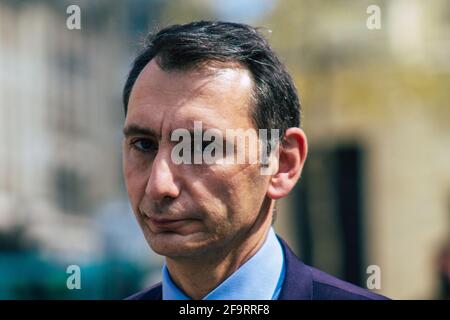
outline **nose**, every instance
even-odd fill
[[[151,173],[148,180],[146,188],[146,194],[154,201],[161,201],[169,198],[173,199],[178,197],[180,190],[179,185],[175,178],[175,171],[173,170],[175,165],[171,160],[170,156],[170,152],[165,152],[160,149],[154,159],[152,164]]]

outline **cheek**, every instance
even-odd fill
[[[233,166],[218,167],[210,168],[206,174],[200,175],[201,179],[192,184],[195,195],[199,203],[209,215],[208,220],[224,226],[228,225],[245,224],[253,214],[254,209],[251,205],[256,206],[255,200],[261,197],[254,197],[253,193],[263,186],[260,182],[256,183],[250,175],[248,168]]]
[[[145,193],[146,184],[148,180],[146,174],[146,170],[143,170],[138,166],[136,164],[127,153],[124,153],[123,162],[123,174],[126,187],[130,201],[134,209],[137,206]]]
[[[181,173],[183,177],[183,182],[182,184],[185,195],[184,199],[188,199],[187,201],[192,202],[193,206],[202,213],[202,218],[206,227],[210,230],[222,227],[230,222],[230,214],[232,211],[230,206],[231,202],[230,184],[222,170],[208,166],[191,166]]]
[[[267,183],[267,177],[261,175],[258,167],[250,165],[245,167],[241,167],[237,174],[235,174],[229,178],[229,184],[230,196],[229,194],[230,201],[233,205],[236,212],[238,212],[240,216],[238,217],[241,223],[249,223],[258,215],[261,208],[261,205],[265,195]]]

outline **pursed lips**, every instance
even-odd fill
[[[157,217],[153,216],[141,211],[143,217],[145,221],[148,221],[153,225],[160,228],[176,228],[181,226],[188,222],[196,220],[196,219],[187,218],[179,219],[173,219]]]

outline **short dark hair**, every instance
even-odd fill
[[[228,63],[236,63],[248,69],[254,79],[254,89],[253,96],[255,104],[250,112],[255,128],[260,129],[279,129],[280,138],[284,136],[286,130],[291,127],[300,127],[301,109],[298,94],[292,79],[267,41],[257,29],[245,24],[216,21],[199,21],[181,25],[172,25],[148,36],[141,52],[136,58],[130,71],[123,90],[123,97],[124,109],[126,114],[131,91],[137,78],[146,65],[154,58],[160,67],[164,70],[186,70],[199,67],[213,62]]]

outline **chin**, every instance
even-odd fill
[[[205,242],[200,240],[198,234],[184,235],[178,235],[180,234],[166,232],[166,233],[153,234],[153,235],[146,237],[149,245],[154,252],[158,254],[163,256],[176,258],[177,257],[188,257],[193,256],[204,253],[207,250],[208,246]]]

